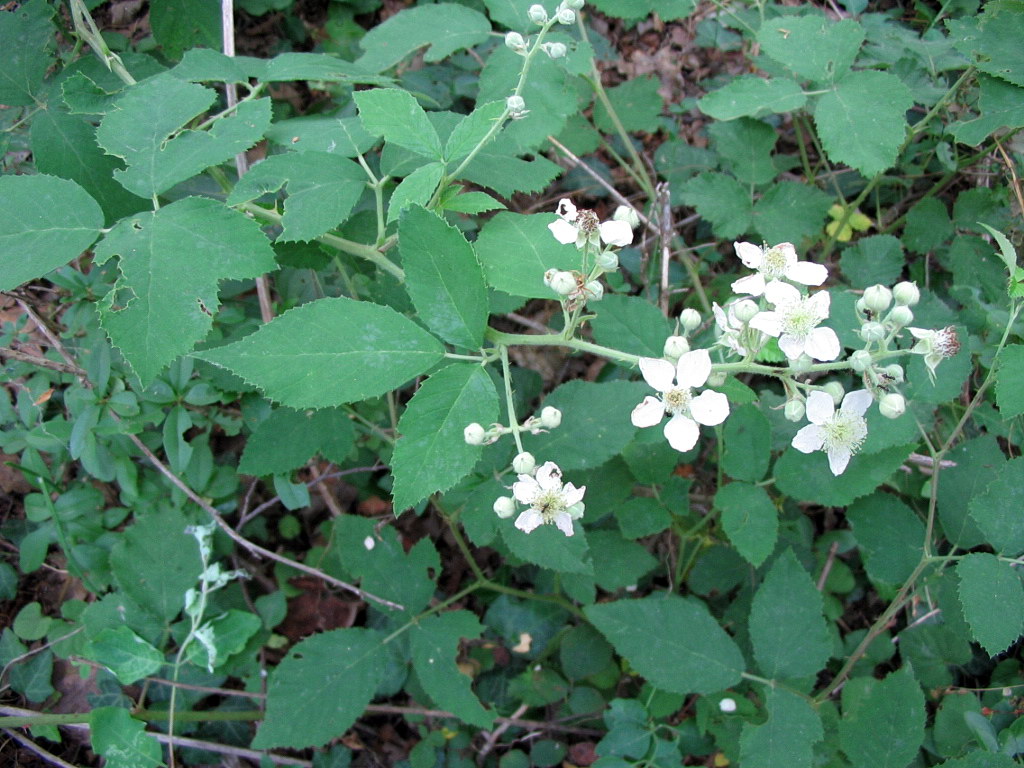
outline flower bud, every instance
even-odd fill
[[[532,474],[537,465],[534,456],[528,452],[521,452],[515,456],[512,462],[512,468],[518,474],[523,474],[528,475]]]
[[[791,399],[786,402],[784,409],[784,415],[787,420],[793,422],[799,422],[804,418],[805,412],[805,404],[803,400],[799,399]]]
[[[681,311],[679,318],[680,323],[685,333],[689,333],[697,329],[701,324],[702,320],[699,312],[691,308],[686,308]]]
[[[517,119],[528,113],[526,109],[525,100],[520,95],[511,95],[506,100],[506,107],[513,119]]]
[[[600,252],[596,257],[595,261],[598,267],[607,272],[618,270],[619,262],[618,256],[615,252],[608,250]]]
[[[555,42],[544,43],[540,46],[551,59],[558,59],[566,56],[567,50],[566,46],[563,43]]]
[[[893,289],[893,296],[895,301],[898,306],[913,306],[917,304],[920,299],[920,292],[915,283],[903,281],[897,284]]]
[[[576,17],[575,11],[569,8],[561,8],[557,13],[556,17],[559,24],[566,25],[570,25],[575,23]]]
[[[889,383],[896,384],[901,384],[905,380],[903,367],[898,364],[892,364],[881,369],[880,371],[887,379]]]
[[[734,713],[737,708],[737,704],[735,700],[731,698],[724,698],[719,701],[719,708],[722,713],[729,714]]]
[[[892,303],[892,292],[885,286],[878,284],[865,289],[863,296],[864,306],[876,314],[880,314],[886,311]]]
[[[851,368],[858,373],[862,373],[868,369],[872,363],[872,354],[864,350],[856,350],[850,357]]]
[[[896,326],[901,328],[906,326],[913,322],[914,317],[913,313],[909,307],[904,305],[898,305],[891,310],[886,319]]]
[[[553,268],[547,270],[544,275],[543,281],[546,286],[551,287],[551,284],[553,277],[561,271],[557,269]]]
[[[542,25],[546,23],[548,19],[548,14],[542,5],[538,4],[533,4],[528,10],[528,16],[531,21],[539,25]]]
[[[837,381],[829,381],[822,386],[822,390],[828,394],[832,398],[835,405],[837,408],[841,403],[845,392],[843,386]]]
[[[623,205],[619,205],[613,214],[613,220],[618,221],[623,221],[629,224],[630,228],[635,229],[640,225],[640,220],[636,210],[631,206]]]
[[[859,334],[862,340],[869,342],[877,342],[883,340],[886,335],[885,327],[880,323],[875,321],[871,321],[864,324],[860,330]]]
[[[760,310],[755,302],[748,299],[738,301],[734,306],[733,310],[736,317],[740,322],[745,324],[749,323],[751,319],[758,314]]]
[[[813,364],[813,361],[805,352],[798,357],[789,361],[790,370],[794,373],[803,373],[808,371]]]
[[[574,292],[577,287],[577,282],[575,277],[572,273],[565,271],[559,271],[551,277],[549,285],[558,295],[566,296]]]
[[[890,393],[881,397],[879,401],[879,410],[883,416],[892,419],[898,418],[904,414],[906,410],[906,403],[905,399],[901,394],[895,393]]]
[[[585,0],[563,0],[559,7],[560,8],[568,8],[577,11],[581,10],[585,4]]]
[[[722,371],[713,371],[709,376],[706,383],[706,386],[711,388],[720,387],[724,384],[727,378],[727,374]]]
[[[603,298],[604,290],[603,285],[597,280],[588,282],[585,286],[584,291],[589,301],[597,302]]]
[[[540,422],[543,427],[549,429],[555,429],[561,424],[562,414],[560,410],[551,406],[545,406],[540,413]]]
[[[464,428],[464,439],[467,444],[472,445],[483,445],[486,438],[486,433],[482,425],[478,423],[472,423]]]
[[[516,505],[514,499],[510,497],[498,497],[493,504],[493,509],[499,518],[506,519],[515,514],[516,510]]]
[[[681,356],[690,350],[690,346],[685,337],[681,336],[669,336],[666,340],[663,349],[664,358],[674,361],[678,360]]]
[[[518,32],[510,31],[505,35],[505,46],[518,53],[524,53],[526,50],[526,42],[522,35]]]

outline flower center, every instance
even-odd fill
[[[566,507],[561,491],[549,490],[541,493],[532,503],[532,507],[540,513],[545,523],[553,523],[556,516],[564,511]]]
[[[599,219],[597,215],[593,210],[585,209],[578,211],[576,222],[575,222],[580,232],[588,235],[598,230],[599,224]]]
[[[829,453],[835,450],[846,451],[852,454],[857,452],[867,435],[867,427],[864,418],[854,413],[848,413],[838,412],[826,423],[821,426],[824,433],[824,447]]]
[[[687,414],[689,410],[689,404],[692,398],[692,391],[688,388],[677,388],[663,393],[663,402],[667,413],[674,415],[681,413]]]
[[[943,357],[948,359],[956,355],[960,349],[960,343],[954,326],[949,326],[936,333],[934,347],[935,351]]]
[[[784,276],[787,263],[785,255],[782,250],[777,247],[774,247],[767,250],[764,254],[759,270],[766,280],[776,279]]]
[[[806,338],[824,318],[815,306],[805,299],[801,299],[781,308],[783,333],[799,338]]]

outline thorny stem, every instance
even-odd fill
[[[521,429],[515,411],[512,389],[511,379],[511,375],[507,345],[501,345],[500,348],[505,396],[510,429],[517,447],[517,452],[521,454],[524,450],[521,437]]]

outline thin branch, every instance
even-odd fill
[[[59,768],[78,768],[72,764],[65,761],[37,744],[32,740],[12,729],[4,728],[1,731],[12,740],[18,743],[41,759]],[[14,764],[20,764],[20,761]]]
[[[2,357],[30,364],[34,366],[48,369],[77,376],[84,375],[84,371],[76,366],[69,366],[68,364],[55,361],[29,354],[13,348],[0,348],[0,357]]]
[[[484,744],[478,753],[476,761],[478,765],[483,765],[487,756],[494,748],[501,737],[512,725],[511,719],[502,723],[487,735]],[[519,706],[512,715],[512,718],[517,718],[524,714],[528,709],[528,705],[524,703]]]

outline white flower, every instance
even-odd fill
[[[573,535],[573,520],[582,518],[586,506],[581,502],[587,486],[576,488],[571,482],[563,485],[561,469],[553,462],[549,461],[537,468],[535,475],[521,474],[512,487],[513,495],[517,501],[530,507],[519,515],[515,522],[515,526],[524,532],[529,533],[543,524],[553,524],[568,537]]]
[[[829,361],[838,358],[841,348],[837,335],[831,328],[818,328],[819,323],[829,316],[830,296],[826,291],[820,291],[809,297],[803,297],[797,288],[787,283],[773,281],[766,286],[764,293],[767,300],[775,306],[775,310],[758,313],[750,322],[750,326],[779,339],[779,346],[790,360],[795,360],[805,353],[814,360]]]
[[[793,447],[805,454],[822,449],[827,453],[830,469],[837,476],[845,470],[852,455],[857,452],[867,435],[867,426],[863,415],[872,402],[872,397],[869,391],[863,389],[849,392],[843,399],[840,409],[837,413],[832,397],[824,391],[814,391],[808,396],[806,410],[810,424],[801,428],[792,440]]]
[[[737,255],[746,267],[759,270],[756,274],[745,277],[732,283],[732,290],[737,293],[758,296],[763,295],[767,283],[784,278],[790,281],[810,286],[819,286],[827,279],[828,271],[823,265],[799,261],[794,246],[790,243],[782,243],[769,248],[763,248],[747,242],[733,244]]]
[[[760,347],[765,337],[758,331],[748,331],[749,320],[757,314],[757,305],[748,299],[738,300],[730,301],[724,309],[715,302],[712,307],[719,337],[716,343],[729,349],[742,356],[746,356],[748,352],[748,346]]]
[[[734,713],[737,708],[737,704],[735,700],[731,698],[724,698],[719,701],[719,708],[722,713],[729,714]]]
[[[675,365],[664,360],[649,358],[640,358],[639,366],[645,381],[662,395],[660,399],[649,395],[632,410],[631,421],[635,427],[649,427],[659,423],[667,413],[671,417],[664,427],[664,435],[673,448],[682,452],[688,451],[696,444],[699,434],[698,424],[712,426],[722,423],[729,414],[728,398],[723,394],[707,390],[695,396],[692,390],[705,384],[711,372],[710,356],[705,348],[684,353]]]
[[[930,377],[934,383],[936,368],[943,359],[950,358],[956,355],[960,349],[960,343],[954,326],[949,326],[940,330],[933,330],[911,327],[907,329],[918,341],[911,350],[912,353],[923,355]]]
[[[608,221],[600,223],[597,215],[594,211],[587,209],[578,210],[566,197],[559,201],[556,211],[560,219],[547,226],[558,241],[564,244],[575,243],[578,248],[582,249],[589,243],[596,246],[602,242],[608,245],[621,247],[630,244],[633,239],[632,229],[626,221]]]

